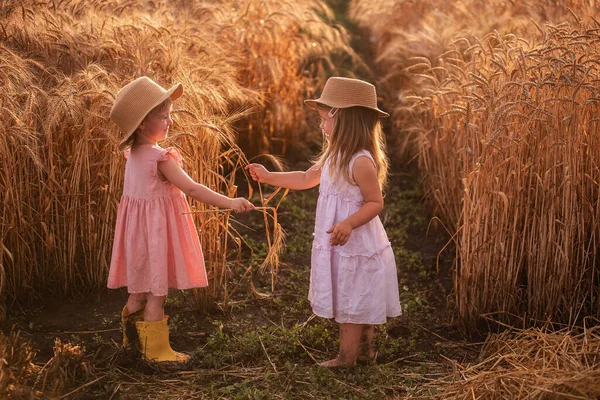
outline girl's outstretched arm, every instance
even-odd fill
[[[254,163],[246,166],[245,168],[249,171],[252,178],[256,181],[274,186],[287,188],[295,190],[303,190],[311,188],[319,184],[320,180],[321,169],[314,166],[305,171],[275,172],[270,172],[263,165]]]
[[[367,223],[382,211],[384,202],[375,166],[370,158],[362,156],[356,159],[353,166],[352,171],[353,178],[360,190],[364,198],[363,204],[359,210],[344,220],[339,222],[326,232],[331,234],[330,243],[333,245],[344,245],[348,240],[352,231],[353,230]]]
[[[177,163],[173,158],[169,157],[166,161],[162,161],[158,163],[158,170],[166,179],[187,195],[201,202],[221,208],[232,209],[237,212],[243,212],[252,210],[256,207],[246,199],[241,197],[237,198],[230,198],[216,192],[205,186],[194,181]]]

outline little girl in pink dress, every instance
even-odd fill
[[[144,359],[149,361],[186,363],[191,358],[184,353],[176,352],[170,347],[168,326],[163,307],[169,288],[184,289],[207,286],[207,276],[197,231],[189,214],[181,214],[190,211],[185,195],[208,204],[240,212],[252,210],[254,206],[244,198],[229,198],[193,181],[182,169],[182,158],[178,150],[172,147],[164,149],[157,145],[158,141],[165,139],[173,122],[170,115],[172,101],[180,97],[183,91],[181,84],[177,84],[167,91],[148,77],[140,77],[122,88],[117,95],[110,116],[124,134],[118,150],[125,151],[126,162],[124,188],[118,210],[113,249],[107,287],[112,288],[127,287],[130,295],[122,312],[123,344],[128,345],[138,337]]]
[[[118,210],[111,264],[108,281],[108,288],[127,287],[130,293],[151,293],[156,296],[167,296],[169,288],[186,289],[208,286],[202,251],[196,229],[190,214],[181,214],[190,211],[189,206],[182,191],[170,182],[159,178],[158,164],[172,158],[181,167],[182,161],[179,151],[172,147],[164,149],[152,144],[141,144],[125,151],[126,162],[124,188]]]

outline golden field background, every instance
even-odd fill
[[[191,176],[224,193],[235,194],[234,177],[248,156],[269,152],[285,155],[292,149],[306,149],[320,139],[311,127],[301,100],[316,94],[329,74],[350,72],[336,69],[332,56],[360,64],[343,27],[331,23],[333,13],[323,1],[228,1],[220,3],[183,1],[112,2],[3,2],[1,10],[2,97],[2,218],[0,226],[0,288],[4,301],[50,289],[67,294],[75,288],[102,287],[105,281],[124,163],[115,149],[119,133],[107,117],[115,92],[126,82],[144,73],[167,86],[179,80],[185,85],[185,97],[175,106],[176,126],[167,144],[183,148]],[[383,101],[393,113],[391,134],[402,137],[395,152],[418,159],[429,199],[456,246],[455,303],[460,319],[469,327],[486,315],[525,325],[534,320],[576,323],[586,316],[598,316],[598,163],[598,31],[596,2],[418,1],[354,1],[349,4],[349,16],[363,29],[376,58],[373,80],[383,94]],[[198,292],[200,303],[223,295],[229,261],[234,261],[242,242],[228,226],[228,215],[197,214],[212,281],[210,293]]]
[[[149,75],[166,87],[178,81],[183,83],[185,96],[174,105],[175,125],[167,144],[183,149],[187,172],[195,179],[220,192],[236,195],[234,176],[246,162],[246,155],[274,151],[285,154],[292,143],[297,150],[319,138],[309,127],[301,100],[314,94],[331,70],[331,55],[354,57],[344,30],[326,22],[330,11],[322,0],[305,1],[225,1],[221,2],[165,1],[64,1],[60,2],[4,1],[0,10],[0,85],[3,89],[1,115],[0,171],[2,215],[0,222],[0,292],[5,302],[49,290],[66,294],[104,286],[110,258],[116,211],[121,192],[124,161],[116,149],[120,134],[107,116],[118,89],[138,76]],[[201,304],[226,297],[228,263],[237,261],[241,244],[239,235],[228,225],[228,215],[203,214],[196,217],[209,270],[210,289],[196,292]],[[238,143],[243,144],[246,154],[239,150]]]
[[[5,300],[51,288],[68,294],[74,287],[103,287],[108,265],[115,212],[120,192],[123,162],[115,151],[119,133],[107,117],[114,95],[123,84],[142,74],[151,75],[165,86],[181,80],[186,96],[175,106],[176,126],[168,142],[183,148],[191,176],[222,192],[235,194],[234,177],[248,156],[269,152],[285,155],[293,148],[305,149],[320,139],[308,123],[302,100],[317,93],[327,76],[337,71],[331,57],[337,55],[360,65],[343,27],[331,24],[332,12],[323,1],[189,2],[10,2],[2,5],[2,65],[0,77],[4,91],[2,110],[2,215],[0,251],[1,293]],[[354,1],[350,2],[349,15],[363,29],[376,57],[374,80],[393,115],[392,134],[401,136],[397,152],[417,159],[424,176],[428,199],[436,205],[437,214],[456,245],[455,302],[461,320],[471,327],[483,315],[497,315],[511,323],[527,323],[527,319],[573,323],[588,315],[598,315],[598,267],[596,263],[598,204],[597,132],[598,51],[597,4],[587,1],[558,2],[456,1]],[[198,296],[214,299],[222,294],[228,257],[234,257],[242,243],[228,227],[227,216],[197,215],[215,286]]]
[[[453,361],[450,379],[430,383],[445,390],[434,398],[551,398],[594,398],[600,395],[597,355],[600,343],[596,320],[600,315],[600,273],[598,264],[600,155],[598,132],[600,77],[600,45],[599,5],[595,0],[539,1],[463,0],[353,0],[347,3],[348,18],[360,27],[360,39],[372,53],[370,82],[376,83],[383,108],[392,112],[388,133],[395,147],[389,149],[396,163],[417,162],[423,179],[426,201],[434,206],[432,224],[446,230],[450,239],[444,251],[454,250],[452,308],[466,334],[498,326],[535,329],[489,334],[477,365],[463,368]],[[175,125],[166,144],[182,148],[190,176],[222,193],[237,194],[236,179],[249,158],[266,152],[291,157],[313,148],[321,139],[301,101],[319,93],[328,75],[352,75],[355,67],[366,68],[350,45],[350,38],[325,1],[226,0],[222,1],[0,1],[0,130],[0,321],[7,307],[48,292],[72,296],[75,291],[100,291],[105,285],[124,161],[116,149],[120,134],[107,117],[117,90],[138,75],[150,75],[165,87],[177,81],[184,83],[184,96],[174,105]],[[209,270],[210,288],[194,293],[200,307],[228,299],[228,273],[246,270],[239,257],[245,245],[226,214],[199,213],[195,216]],[[0,369],[0,390],[31,373],[33,354],[25,341],[15,332],[0,336],[0,345],[12,368]],[[86,355],[59,340],[48,368],[60,374],[75,357],[80,368]],[[274,214],[265,214],[266,234],[273,239],[268,260],[275,270],[282,235]]]
[[[599,9],[595,1],[463,1],[383,1],[378,8],[368,1],[354,1],[350,12],[360,25],[368,29],[376,53],[380,87],[384,87],[394,114],[394,131],[404,136],[403,149],[417,159],[424,178],[428,199],[432,201],[455,246],[454,301],[460,320],[471,329],[485,318],[498,319],[511,325],[524,326],[545,321],[578,324],[586,317],[600,317],[598,248],[600,207],[598,196],[600,151],[598,133],[600,60]]]

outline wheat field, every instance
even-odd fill
[[[404,137],[398,151],[416,159],[423,174],[428,199],[451,236],[455,250],[454,303],[459,318],[467,330],[487,326],[488,319],[497,319],[521,327],[549,320],[572,325],[580,323],[585,317],[600,317],[599,288],[600,269],[597,262],[599,206],[598,193],[600,152],[598,138],[600,32],[598,4],[594,1],[540,2],[456,0],[442,3],[430,1],[388,1],[375,8],[370,2],[355,0],[351,6],[351,15],[368,33],[375,44],[381,86],[386,88],[387,99],[393,104],[394,130]]]
[[[249,156],[267,152],[283,154],[317,139],[313,128],[296,122],[306,120],[301,100],[312,95],[333,67],[330,56],[355,58],[344,29],[326,22],[329,9],[323,1],[225,1],[218,4],[207,1],[2,1],[0,8],[0,85],[3,89],[0,111],[0,193],[2,207],[0,225],[0,294],[2,306],[47,291],[64,294],[105,287],[116,213],[122,187],[124,160],[116,148],[120,134],[108,117],[117,89],[140,75],[148,75],[166,87],[178,81],[184,85],[184,97],[174,105],[175,124],[165,145],[175,145],[183,151],[186,171],[196,180],[220,192],[236,196],[236,179]],[[227,298],[227,277],[231,268],[239,268],[243,240],[230,223],[229,214],[195,213],[208,268],[210,288],[196,292],[200,306]],[[282,241],[278,224],[266,226],[267,233]],[[270,249],[276,252],[280,244],[273,242]]]
[[[395,161],[417,164],[433,216],[431,225],[448,232],[448,242],[439,254],[451,257],[452,292],[448,298],[449,317],[465,337],[488,334],[482,344],[445,340],[449,325],[420,327],[420,314],[412,314],[377,333],[387,341],[381,364],[339,373],[316,369],[314,355],[325,357],[329,326],[310,317],[295,321],[303,305],[295,292],[268,304],[273,310],[290,300],[288,325],[257,317],[256,331],[248,332],[247,320],[225,313],[209,328],[181,321],[190,342],[202,343],[202,356],[194,370],[168,376],[148,374],[127,363],[112,339],[118,329],[96,325],[84,346],[58,336],[43,363],[26,333],[0,334],[0,393],[35,393],[53,397],[97,393],[158,395],[246,393],[293,394],[328,393],[335,387],[345,394],[431,398],[597,398],[600,292],[599,238],[600,152],[598,130],[600,103],[600,6],[596,0],[379,0],[351,0],[342,7],[361,32],[353,38],[366,43],[373,57],[366,66],[350,45],[352,36],[337,22],[330,1],[254,0],[107,0],[0,0],[0,205],[0,324],[8,308],[48,294],[65,296],[104,292],[125,160],[116,149],[120,134],[107,116],[119,87],[141,75],[149,75],[165,87],[182,81],[185,95],[173,105],[174,125],[165,146],[177,146],[184,155],[186,171],[197,181],[228,195],[252,194],[242,167],[264,153],[295,157],[320,144],[321,139],[301,100],[314,97],[330,74],[352,75],[352,67],[371,69],[382,107],[393,114],[388,121]],[[264,193],[258,186],[266,252],[257,260],[239,230],[235,215],[216,213],[192,201],[209,275],[209,288],[193,291],[198,308],[226,307],[233,291],[231,276],[270,272],[274,292],[285,235],[276,211],[287,192]],[[481,345],[478,361],[468,365],[443,355],[471,355]],[[427,335],[436,337],[426,343],[436,358],[414,344]],[[100,348],[112,354],[100,360]]]

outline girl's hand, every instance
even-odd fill
[[[341,245],[339,246],[344,245],[348,240],[353,229],[350,223],[346,219],[336,224],[325,232],[331,234],[330,241],[331,246]]]
[[[240,198],[235,198],[231,199],[231,201],[230,208],[234,210],[234,211],[238,213],[250,211],[255,209],[255,206],[250,202],[246,199],[242,197],[238,197]]]
[[[268,178],[270,173],[265,167],[260,164],[253,163],[251,164],[250,164],[245,167],[249,172],[253,180],[260,182],[266,182]]]

